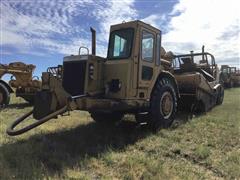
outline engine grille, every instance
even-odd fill
[[[63,80],[62,84],[66,92],[67,92],[73,96],[78,95],[84,94],[85,72],[86,74],[86,61],[70,61],[68,62],[64,62],[63,65]]]

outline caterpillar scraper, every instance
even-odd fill
[[[222,65],[221,68],[221,79],[223,82],[225,87],[227,88],[231,88],[235,86],[239,86],[240,84],[240,74],[236,67],[231,67],[228,65]]]
[[[180,106],[183,106],[191,109],[191,111],[201,112],[205,112],[207,111],[217,104],[222,104],[224,96],[224,88],[221,82],[220,77],[220,71],[218,68],[213,55],[207,52],[204,52],[204,45],[202,48],[202,52],[198,53],[194,53],[192,50],[189,54],[176,55],[173,62],[174,72],[175,77],[178,83],[181,98],[179,102]]]
[[[235,67],[231,67],[232,78],[233,82],[233,86],[240,86],[240,70]]]
[[[21,134],[42,124],[51,119],[70,111],[77,110],[81,110],[88,111],[91,115],[92,119],[99,123],[109,123],[121,120],[124,114],[129,113],[135,114],[136,120],[140,121],[144,118],[152,129],[156,130],[162,127],[169,127],[172,123],[176,114],[177,106],[180,96],[179,89],[179,85],[173,73],[172,65],[173,53],[165,51],[161,46],[161,31],[153,26],[137,20],[137,21],[126,22],[111,26],[109,40],[107,57],[105,58],[96,55],[96,35],[95,30],[91,28],[92,36],[92,51],[90,55],[87,47],[80,47],[77,55],[66,56],[63,60],[62,71],[55,70],[61,73],[53,73],[49,71],[42,73],[42,84],[41,91],[36,93],[33,110],[14,121],[7,130],[7,133],[12,136]],[[35,120],[33,123],[19,129],[16,126],[32,115]],[[214,91],[214,97],[217,96],[218,88],[214,86],[206,91]],[[83,49],[86,49],[85,54],[81,53]]]
[[[12,89],[15,89],[17,97],[21,97],[27,101],[31,103],[33,103],[34,99],[34,96],[37,90],[41,89],[41,82],[33,77],[33,72],[35,68],[35,66],[31,64],[25,64],[21,62],[14,62],[7,65],[3,64],[0,64],[0,106],[7,105],[9,104],[10,98],[10,93],[12,93],[15,91]],[[11,79],[8,83],[1,79],[5,74],[9,74],[12,75]]]

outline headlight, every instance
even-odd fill
[[[93,64],[89,64],[89,77],[90,79],[94,79],[94,65]]]

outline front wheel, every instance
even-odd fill
[[[151,127],[155,130],[159,129],[161,127],[166,128],[170,126],[173,123],[177,109],[177,102],[176,93],[172,84],[168,79],[162,78],[164,79],[158,80],[158,81],[153,91],[151,99],[151,110],[150,108],[152,118],[151,119],[149,123],[150,123]]]

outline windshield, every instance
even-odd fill
[[[230,67],[221,67],[222,72],[226,73],[230,73]]]
[[[226,67],[221,70],[225,73],[229,73],[230,72],[228,67]]]
[[[235,73],[236,71],[236,70],[233,66],[231,69],[231,73]]]
[[[128,58],[131,54],[132,44],[133,38],[133,34],[134,30],[131,28],[127,28],[129,29],[124,29],[113,31],[110,36],[109,48],[108,53],[108,59],[123,59]]]

